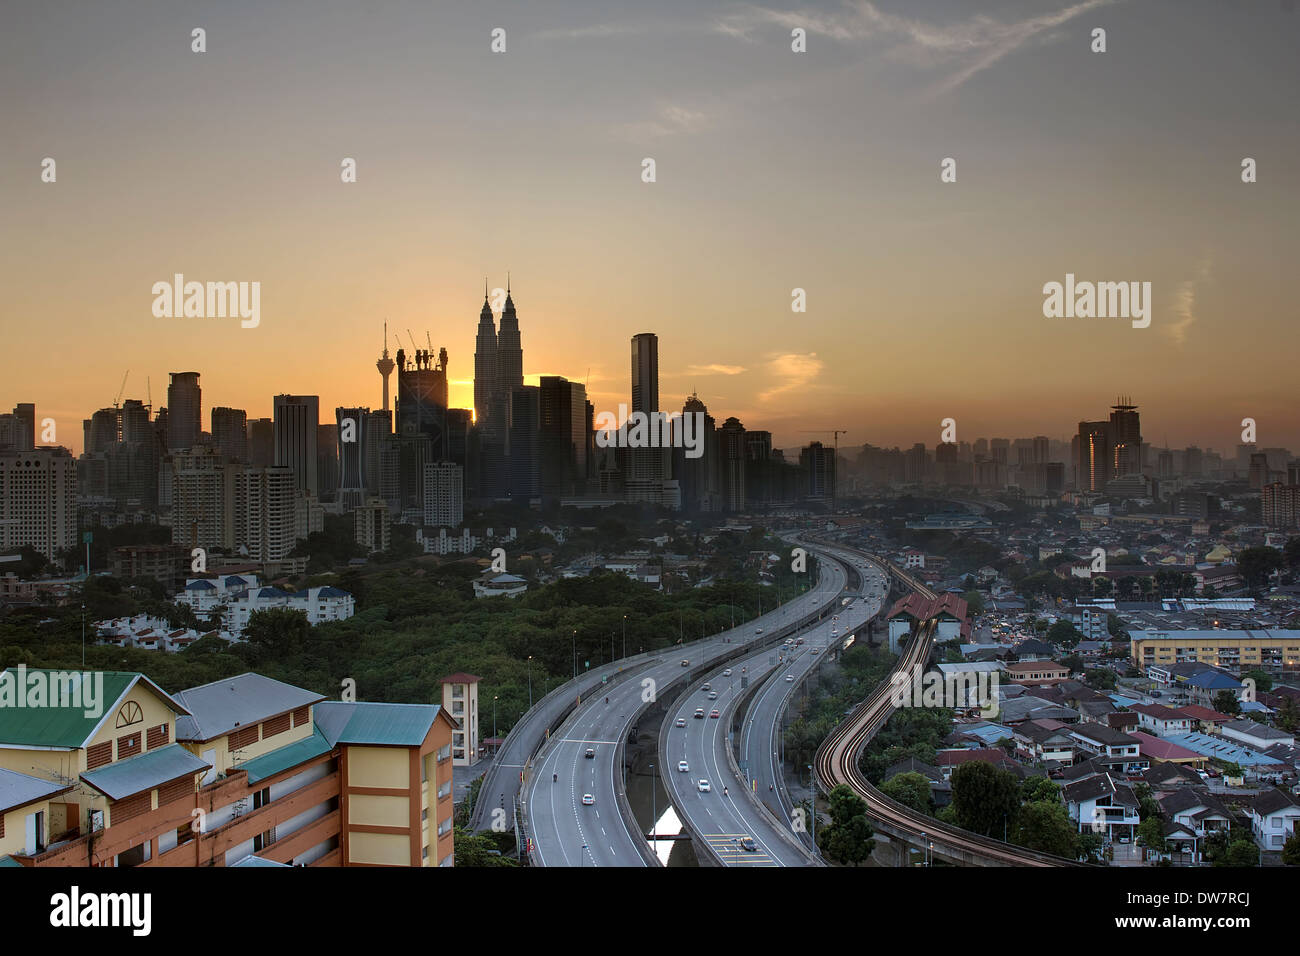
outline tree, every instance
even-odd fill
[[[1067,648],[1074,648],[1084,636],[1073,624],[1065,620],[1057,620],[1048,630],[1045,638],[1047,642]]]
[[[977,616],[983,614],[985,609],[985,604],[984,599],[981,593],[973,589],[965,591],[962,595],[962,599],[966,601],[969,616]]]
[[[1281,859],[1284,865],[1291,866],[1300,866],[1300,832],[1293,832],[1284,845],[1281,854]]]
[[[1235,694],[1230,690],[1224,689],[1216,693],[1213,699],[1213,706],[1215,710],[1223,714],[1232,715],[1236,715],[1240,713],[1241,709],[1240,704]]]
[[[1272,677],[1266,672],[1260,669],[1253,669],[1242,675],[1255,681],[1255,690],[1258,692],[1269,692],[1272,688],[1273,684]]]
[[[887,781],[879,788],[885,795],[921,813],[930,814],[932,807],[932,798],[930,782],[924,775],[914,772],[899,773]]]
[[[514,860],[503,855],[497,841],[487,834],[476,834],[456,826],[454,830],[455,867],[513,867],[518,865]]]
[[[1001,836],[1005,830],[1011,833],[1020,803],[1020,787],[1018,778],[1011,772],[1000,769],[985,761],[976,760],[959,765],[951,776],[952,802],[959,825],[964,829],[988,836]]]
[[[1085,683],[1090,687],[1097,690],[1114,690],[1116,686],[1116,674],[1108,668],[1100,667],[1085,672]]]
[[[819,829],[817,838],[818,846],[825,855],[840,863],[856,865],[868,858],[874,849],[874,833],[866,817],[866,803],[846,785],[840,783],[829,794],[830,809],[832,821],[830,826]]]
[[[1300,706],[1292,696],[1288,695],[1283,697],[1275,716],[1275,720],[1279,728],[1293,734],[1300,726]]]
[[[1167,852],[1167,845],[1164,832],[1164,822],[1157,814],[1148,817],[1140,823],[1137,829],[1137,840],[1140,845],[1157,854],[1163,854]]]
[[[1239,572],[1248,587],[1258,587],[1265,583],[1270,575],[1283,567],[1283,552],[1271,547],[1254,547],[1242,550],[1237,556],[1237,565]]]
[[[1223,853],[1214,860],[1213,865],[1229,867],[1253,867],[1259,864],[1259,851],[1252,839],[1240,838],[1229,843]]]
[[[1044,776],[1035,775],[1026,778],[1021,784],[1021,799],[1026,803],[1046,801],[1059,801],[1060,786]]]
[[[1079,851],[1079,835],[1065,808],[1059,801],[1053,799],[1030,802],[1020,808],[1013,839],[1018,845],[1042,852],[1054,854],[1075,860]]]

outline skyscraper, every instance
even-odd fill
[[[59,560],[59,552],[77,546],[78,515],[77,510],[77,464],[65,448],[41,448],[0,452],[0,549],[8,551],[28,545],[52,561]]]
[[[721,471],[721,503],[723,511],[736,512],[745,510],[746,504],[746,465],[745,432],[743,424],[736,417],[729,417],[718,431],[718,440]]]
[[[1078,457],[1076,463],[1076,480],[1079,489],[1083,491],[1102,491],[1106,481],[1111,478],[1110,449],[1110,427],[1107,421],[1080,421],[1078,428]]]
[[[523,361],[520,329],[515,307],[508,287],[507,296],[501,316],[496,348],[496,366],[495,387],[506,394],[513,387],[523,385]]]
[[[211,430],[213,445],[221,456],[243,462],[248,460],[247,416],[245,410],[226,407],[213,407],[211,414]]]
[[[540,381],[539,450],[541,474],[541,494],[548,500],[584,494],[587,470],[586,399],[585,386],[557,376],[541,376]]]
[[[291,469],[294,474],[294,488],[319,494],[317,442],[319,419],[319,397],[314,395],[306,396],[283,394],[274,397],[274,465]]]
[[[631,338],[631,411],[643,413],[650,418],[659,413],[658,353],[658,336],[653,333],[639,333]],[[663,491],[663,483],[667,477],[668,449],[656,447],[628,448],[627,458],[628,470],[625,479],[625,493],[628,501],[659,502]]]
[[[1135,405],[1126,397],[1118,400],[1112,408],[1110,419],[1110,452],[1111,478],[1143,473],[1142,441],[1139,414]]]
[[[497,338],[494,318],[485,287],[485,298],[480,314],[475,343],[474,370],[474,402],[475,422],[481,427],[486,426],[496,391],[497,369]]]
[[[170,450],[188,449],[199,442],[201,431],[201,392],[198,372],[175,372],[170,375],[167,411],[167,445]]]

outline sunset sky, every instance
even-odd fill
[[[269,417],[275,392],[319,394],[328,421],[336,404],[379,406],[382,328],[449,350],[452,405],[472,406],[473,344],[484,279],[502,287],[510,270],[529,380],[548,373],[586,381],[598,412],[629,398],[629,338],[646,330],[660,335],[660,394],[671,411],[695,388],[714,416],[773,431],[777,447],[805,445],[819,428],[847,428],[840,445],[937,443],[941,418],[956,418],[958,439],[1069,434],[1124,392],[1139,404],[1147,441],[1231,448],[1247,415],[1258,420],[1260,444],[1300,446],[1295,400],[1300,239],[1300,11],[1279,0],[1061,0],[820,2],[785,6],[691,0],[555,2],[7,3],[0,15],[0,275],[4,283],[0,412],[26,400],[59,423],[59,442],[80,451],[82,418],[111,403],[128,368],[127,395],[165,404],[168,371],[201,371],[204,428],[215,404]],[[1045,319],[1042,286],[1069,273],[1081,280],[1152,282],[1153,322],[1144,330],[1117,319]],[[242,330],[237,319],[153,317],[151,286],[179,272],[193,280],[261,282],[261,326]],[[342,158],[357,159],[358,183],[340,183]],[[1242,157],[1258,161],[1258,183],[1241,183]],[[790,51],[792,27],[807,28],[807,53]],[[790,312],[792,288],[807,290],[807,314]],[[192,28],[207,29],[207,53],[190,52]],[[1107,29],[1107,53],[1090,52],[1092,28]],[[957,183],[939,182],[944,157],[957,159]],[[42,158],[57,160],[57,183],[40,182]],[[507,53],[489,52],[494,27],[506,29]],[[641,182],[642,158],[656,159],[657,183]]]

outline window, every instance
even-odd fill
[[[452,827],[452,818],[449,817],[441,823],[438,828],[438,834],[440,837],[445,835],[451,831]]]
[[[133,734],[122,736],[117,739],[117,759],[120,760],[137,755],[142,752],[142,735],[138,732]]]
[[[169,741],[169,726],[165,723],[152,728],[147,731],[146,738],[147,749],[152,750],[167,745]]]
[[[263,807],[271,802],[270,792],[270,788],[268,787],[253,793],[253,807],[255,810]]]

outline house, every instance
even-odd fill
[[[1233,718],[1207,707],[1196,705],[1191,705],[1177,708],[1177,712],[1186,716],[1192,721],[1191,729],[1209,734],[1217,733],[1222,725],[1233,720]]]
[[[931,796],[936,810],[951,804],[952,790],[951,785],[938,768],[913,758],[909,757],[887,768],[882,779],[886,782],[899,774],[908,773],[917,773],[929,780]]]
[[[1053,661],[1035,661],[1020,661],[1006,665],[1005,670],[1011,682],[1032,686],[1051,685],[1067,680],[1069,676],[1069,670],[1065,666]]]
[[[967,603],[961,597],[950,592],[946,592],[933,599],[927,599],[914,591],[896,602],[886,617],[888,624],[889,645],[892,652],[898,653],[903,638],[916,630],[919,625],[933,619],[937,620],[935,638],[936,642],[951,640],[968,640],[970,635],[970,623],[967,618]]]
[[[1053,760],[1065,765],[1073,764],[1076,753],[1076,742],[1069,732],[1067,725],[1051,720],[1028,720],[1016,727],[1012,735],[1018,750],[1025,758],[1034,762],[1042,762]]]
[[[1217,832],[1228,832],[1231,822],[1231,814],[1218,798],[1203,788],[1184,787],[1176,790],[1158,799],[1162,817],[1166,820],[1165,835],[1167,841],[1172,844],[1170,851],[1177,862],[1198,863],[1202,861],[1203,840]]]
[[[1297,821],[1300,821],[1300,804],[1292,794],[1280,789],[1272,789],[1257,796],[1250,805],[1249,810],[1252,832],[1256,842],[1262,850],[1278,852],[1283,848],[1287,839],[1295,832]]]
[[[489,571],[472,581],[473,590],[476,598],[500,596],[511,597],[517,597],[527,591],[527,582],[524,578],[503,572],[495,573]]]
[[[1138,715],[1138,723],[1141,728],[1150,732],[1159,737],[1164,737],[1189,732],[1191,728],[1191,718],[1161,704],[1132,704],[1129,709]]]
[[[980,761],[990,763],[999,768],[1021,773],[1025,769],[1002,750],[993,748],[965,748],[959,749],[938,751],[936,755],[936,765],[945,780],[950,780],[953,772],[960,765],[974,761]]]
[[[1019,662],[1030,662],[1051,661],[1058,650],[1052,645],[1037,639],[1029,638],[1014,646],[1014,654]]]
[[[1295,742],[1294,735],[1252,720],[1241,719],[1226,722],[1219,728],[1222,736],[1261,751],[1278,744],[1294,746]]]
[[[1071,727],[1070,732],[1082,751],[1105,759],[1125,774],[1141,772],[1149,766],[1149,760],[1141,756],[1139,741],[1133,737],[1102,724],[1082,723]]]
[[[1130,736],[1139,741],[1140,753],[1153,762],[1170,762],[1188,765],[1199,769],[1205,764],[1205,758],[1196,752],[1164,739],[1139,731],[1133,731]]]
[[[1116,779],[1107,771],[1065,784],[1062,788],[1062,796],[1071,820],[1075,822],[1080,833],[1087,829],[1104,835],[1107,842],[1131,841],[1140,821],[1139,802],[1131,787]]]

